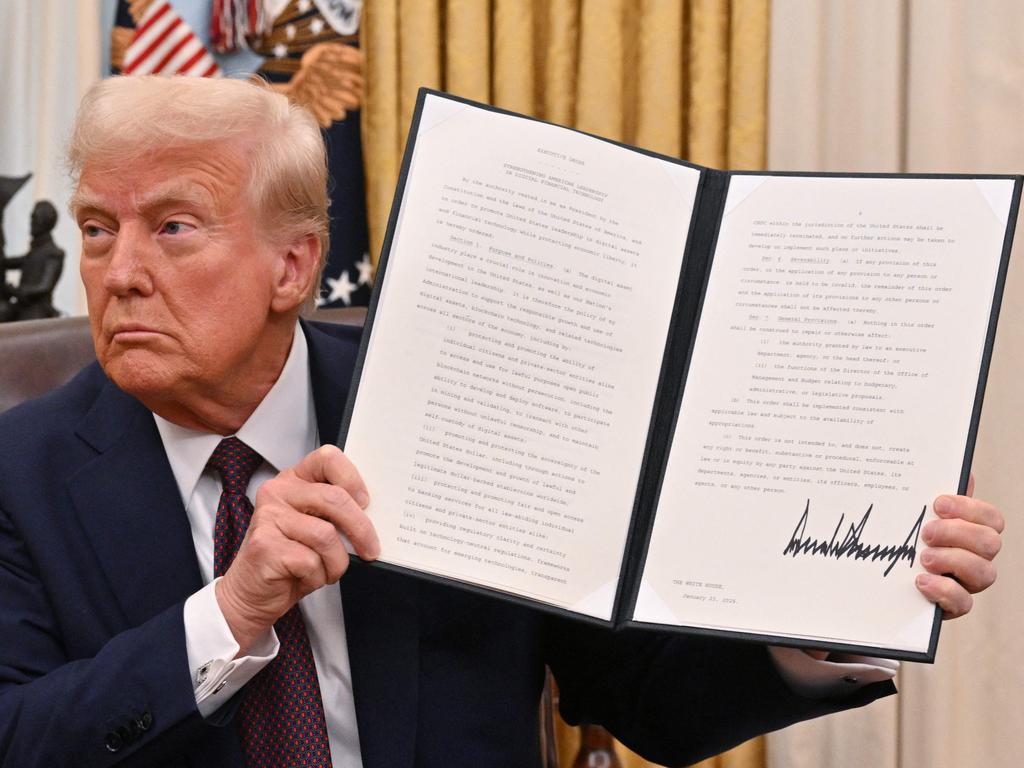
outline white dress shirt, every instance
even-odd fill
[[[213,529],[222,487],[217,473],[205,467],[222,436],[181,427],[153,415],[184,503],[205,587],[186,601],[184,615],[188,657],[200,713],[206,718],[222,706],[278,653],[277,636],[271,631],[244,656],[236,659],[239,649],[216,601],[213,580]],[[247,495],[252,502],[261,483],[292,466],[319,445],[305,337],[297,324],[291,350],[279,379],[236,435],[265,459],[248,484]],[[337,766],[361,766],[351,677],[339,586],[328,585],[302,599],[299,605],[308,632],[322,696],[333,764]]]
[[[222,436],[179,427],[153,414],[185,506],[205,587],[186,600],[184,611],[187,651],[199,712],[209,718],[278,653],[278,640],[272,630],[252,647],[248,655],[236,658],[239,650],[215,598],[213,573],[213,531],[221,490],[220,478],[205,466]],[[265,459],[248,484],[247,495],[252,502],[261,483],[292,466],[319,445],[305,337],[297,324],[292,347],[279,379],[236,435]],[[299,604],[309,636],[322,695],[333,765],[361,767],[361,762],[350,669],[339,587],[331,584],[303,598]],[[836,661],[818,661],[800,651],[787,648],[770,648],[771,657],[786,683],[798,694],[814,697],[833,696],[851,692],[863,685],[895,677],[898,662],[852,656]]]

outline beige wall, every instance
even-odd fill
[[[769,95],[769,167],[775,169],[943,172],[1024,172],[1024,8],[1013,0],[774,0]],[[1008,519],[998,583],[978,599],[971,616],[945,625],[935,666],[904,664],[900,674],[900,697],[862,710],[789,729],[769,738],[770,768],[1017,768],[1024,753],[1024,667],[1017,647],[1024,627],[1024,601],[1017,592],[1024,580],[1024,525],[1019,518],[1024,501],[1024,409],[1020,395],[1024,381],[1024,222],[1020,222],[1017,246],[1011,261],[974,462],[978,495],[999,505]]]

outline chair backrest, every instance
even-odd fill
[[[23,401],[40,395],[66,382],[82,368],[95,359],[88,322],[85,317],[32,320],[0,324],[0,413]]]
[[[70,380],[77,372],[95,359],[88,321],[85,317],[33,320],[0,324],[0,413],[21,402],[40,395]],[[353,308],[318,310],[311,315],[312,319],[350,325],[362,325],[365,315],[365,308]]]

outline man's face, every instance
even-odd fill
[[[112,381],[159,413],[168,403],[199,413],[204,401],[221,402],[236,396],[248,384],[239,377],[266,374],[262,367],[276,281],[280,279],[281,250],[263,237],[242,185],[249,172],[239,152],[219,146],[155,153],[114,171],[89,165],[84,168],[73,206],[82,237],[81,273],[87,295],[90,322],[98,359]]]

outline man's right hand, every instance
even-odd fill
[[[326,444],[308,455],[296,465],[264,483],[259,489],[250,525],[233,563],[215,587],[219,606],[243,656],[257,638],[265,634],[277,620],[303,597],[324,585],[338,581],[348,567],[349,556],[338,533],[345,534],[361,559],[372,560],[379,555],[379,542],[373,525],[364,510],[370,499],[357,469],[339,448]]]

